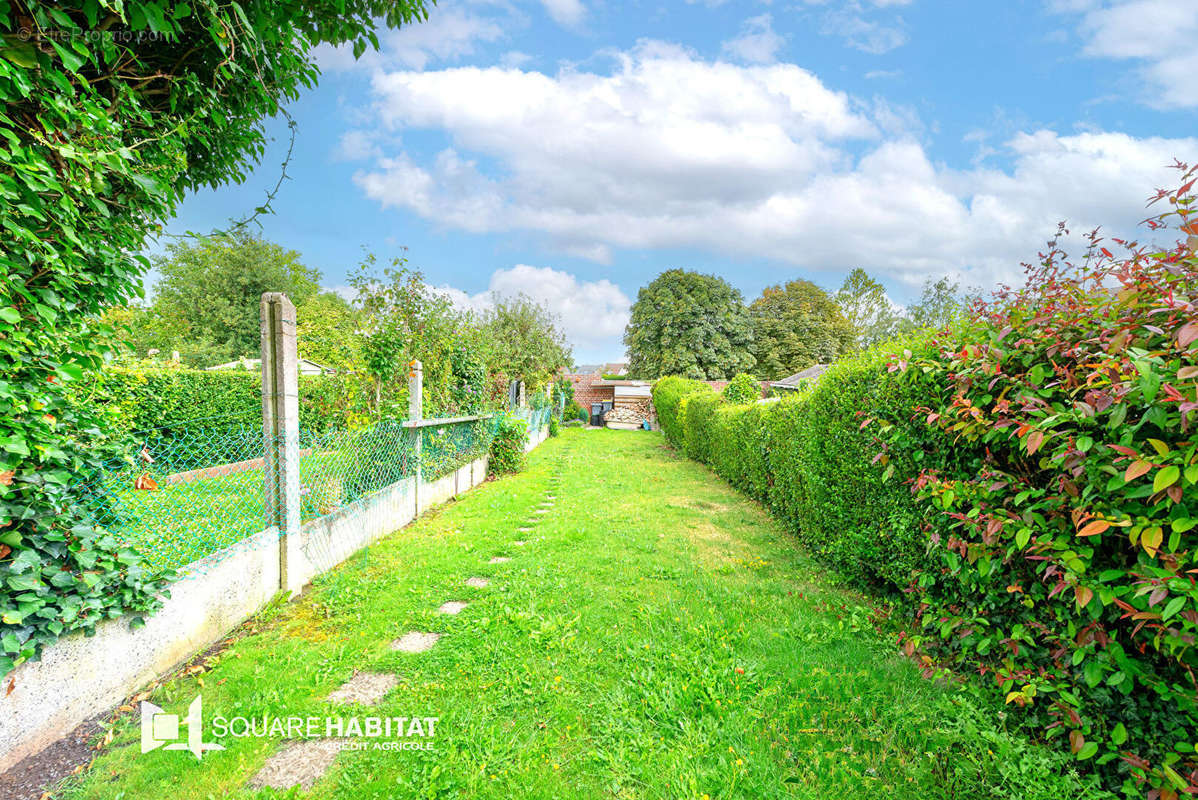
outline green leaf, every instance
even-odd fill
[[[1178,596],[1170,600],[1162,614],[1162,621],[1167,620],[1178,613],[1185,605],[1187,601],[1187,597],[1183,596]]]
[[[1153,487],[1154,493],[1162,491],[1177,482],[1180,476],[1180,471],[1178,466],[1170,465],[1158,470],[1154,478]]]
[[[14,307],[5,307],[0,309],[0,319],[12,324],[20,323],[21,315]]]
[[[1118,746],[1124,744],[1128,738],[1128,733],[1122,722],[1116,724],[1111,733],[1111,741]]]
[[[1017,532],[1015,538],[1017,546],[1021,549],[1026,547],[1030,539],[1031,532],[1030,528],[1024,527]]]
[[[1098,743],[1091,741],[1084,744],[1077,754],[1077,760],[1087,760],[1093,757],[1098,752]]]

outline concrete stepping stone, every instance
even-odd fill
[[[448,601],[440,606],[437,610],[438,613],[454,615],[458,614],[469,605],[468,603],[463,601]]]
[[[517,532],[528,533],[526,532],[531,532],[535,529],[530,526],[525,526],[517,528]]]
[[[465,584],[470,587],[477,588],[485,588],[489,585],[489,581],[487,578],[479,577],[471,577],[466,580]]]
[[[318,780],[324,775],[348,739],[307,739],[289,744],[268,758],[263,766],[249,782],[249,788],[255,789],[268,788],[283,790],[298,786],[305,791],[310,791]]]
[[[392,689],[398,684],[398,677],[391,673],[361,672],[355,671],[351,679],[333,692],[326,698],[329,702],[345,704],[376,705]]]
[[[540,515],[548,513],[550,509],[546,508],[536,508],[533,513]]]
[[[505,563],[511,561],[510,557],[497,556],[490,559],[488,563],[493,564]]]
[[[522,547],[526,545],[526,541],[520,540],[518,541],[513,541],[512,544],[513,546]]]
[[[440,633],[412,631],[392,642],[391,646],[393,650],[411,653],[417,653],[426,651],[432,648],[441,637]]]

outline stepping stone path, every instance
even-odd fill
[[[309,739],[290,743],[269,758],[248,784],[249,789],[270,788],[284,790],[297,786],[304,791],[310,791],[333,763],[342,747],[350,743],[349,739]],[[389,673],[356,671],[348,681],[328,695],[327,701],[336,704],[377,705],[398,683],[398,677]],[[409,653],[418,653],[430,650],[442,638],[440,633],[411,631],[390,643],[393,650]],[[555,505],[556,495],[548,492],[556,491],[562,479],[560,472],[550,476],[544,502],[533,513],[540,516],[548,513]],[[456,615],[469,605],[464,601],[447,601],[436,610],[442,614]],[[490,579],[476,576],[465,579],[465,586],[479,589],[489,587]],[[516,530],[522,533],[532,532],[536,519],[532,519]],[[511,562],[511,558],[496,555],[488,563],[495,564]],[[555,468],[561,471],[566,461],[564,452],[555,463]],[[524,547],[526,542],[522,540],[511,543],[517,547]]]
[[[249,787],[253,789],[268,788],[283,790],[296,786],[308,792],[333,762],[341,748],[349,741],[345,739],[310,739],[290,744],[268,758],[264,765],[250,781]]]
[[[351,679],[329,695],[327,700],[334,703],[347,704],[376,705],[392,689],[398,684],[398,677],[389,673],[355,672]]]
[[[392,642],[391,648],[398,651],[412,653],[424,652],[432,648],[441,637],[441,633],[419,632],[413,631]]]

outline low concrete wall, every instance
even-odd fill
[[[525,452],[529,452],[534,449],[547,439],[549,434],[549,429],[547,425],[538,430],[530,431],[528,441],[525,446]]]
[[[40,661],[23,663],[4,679],[0,699],[0,773],[65,735],[88,718],[112,708],[148,682],[193,657],[265,606],[281,587],[278,529],[270,528],[185,568],[186,578],[173,584],[161,610],[147,618],[146,626],[133,631],[125,618],[100,623],[94,636],[70,635],[46,649]],[[477,486],[486,479],[488,459],[484,456],[437,480],[416,486],[414,477],[399,481],[334,513],[306,523],[300,530],[300,564],[289,563],[289,570],[299,570],[305,582],[336,565],[365,546],[402,527],[427,510]]]
[[[169,597],[158,612],[147,617],[144,628],[131,629],[126,618],[101,622],[92,638],[77,634],[65,638],[46,649],[40,661],[22,663],[4,681],[5,687],[12,685],[11,695],[0,693],[0,772],[73,730],[79,723],[120,703],[138,688],[202,650],[264,606],[279,589],[278,531],[272,527],[189,566],[187,579],[171,584]]]

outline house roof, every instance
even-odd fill
[[[603,369],[604,365],[600,364],[584,364],[575,366],[572,374],[582,375],[599,374]]]
[[[829,364],[816,364],[806,369],[771,384],[771,386],[786,389],[797,389],[799,385],[805,382],[817,380],[830,366]]]

